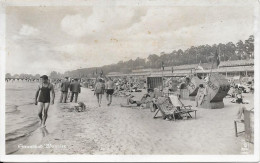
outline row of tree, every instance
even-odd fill
[[[88,68],[66,72],[67,75],[74,76],[93,76],[97,73],[97,69],[98,69],[98,72],[104,71],[105,75],[110,72],[115,72],[128,73],[135,69],[148,68],[160,68],[163,62],[165,67],[170,66],[175,66],[188,64],[192,64],[207,63],[213,56],[217,51],[219,56],[220,62],[224,61],[254,59],[254,36],[250,35],[248,39],[244,41],[240,40],[237,43],[229,42],[225,44],[221,43],[212,45],[207,45],[193,46],[185,50],[180,49],[174,50],[170,53],[161,52],[160,55],[154,54],[150,54],[147,59],[141,58],[132,59],[127,61],[120,61],[116,64],[108,65],[98,68],[92,68]]]
[[[10,73],[6,73],[5,77],[8,78],[15,78],[30,79],[39,79],[40,78],[40,74],[33,75],[31,74],[27,74],[21,73],[23,74],[17,74],[11,75]]]
[[[39,74],[34,75],[30,74],[26,74],[22,73],[23,74],[17,74],[11,75],[10,73],[6,73],[5,77],[8,78],[13,78],[28,79],[39,79],[41,75]],[[65,74],[60,73],[55,71],[52,71],[49,75],[50,78],[59,79],[63,77],[64,77]]]
[[[75,77],[79,78],[86,77],[95,77],[101,73],[106,74],[110,72],[115,72],[128,73],[135,69],[150,68],[160,68],[163,62],[165,67],[170,66],[175,66],[189,64],[194,64],[205,63],[209,62],[209,58],[211,58],[217,51],[221,62],[223,61],[253,59],[254,57],[254,36],[250,35],[248,39],[244,41],[240,40],[237,43],[229,42],[225,44],[221,43],[212,45],[208,45],[192,46],[185,50],[180,49],[174,50],[170,53],[161,52],[159,55],[155,54],[150,54],[147,59],[143,58],[139,58],[139,57],[134,60],[133,59],[126,61],[120,61],[116,64],[106,65],[101,67],[97,67],[87,68],[70,71],[65,72],[64,74],[54,71],[50,73],[50,78],[61,78],[65,76]],[[11,74],[6,74],[7,77],[38,78],[41,76],[38,73],[37,75],[23,74],[11,76]]]

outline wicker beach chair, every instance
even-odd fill
[[[196,112],[197,110],[192,109],[192,106],[190,105],[184,105],[184,104],[180,99],[178,96],[174,95],[170,95],[169,98],[171,102],[177,109],[176,113],[178,113],[182,116],[189,118],[192,118],[191,114],[189,113],[194,112],[194,116],[196,120]]]

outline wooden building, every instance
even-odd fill
[[[167,67],[164,68],[164,72],[162,69],[144,69],[134,70],[130,73],[128,74],[124,74],[119,72],[115,73],[110,73],[106,76],[117,77],[127,76],[138,77],[156,76],[171,77],[181,77],[186,76],[190,74],[196,73],[202,77],[207,75],[208,73],[213,72],[217,72],[223,75],[227,78],[237,76],[246,77],[244,76],[249,76],[253,77],[254,75],[254,61],[255,60],[252,59],[248,60],[242,60],[228,61],[224,61],[220,62],[220,64],[218,68],[214,69],[211,70],[211,63],[203,63],[199,65],[204,68],[203,69],[203,70],[199,69],[197,64],[183,65]]]

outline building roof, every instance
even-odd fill
[[[173,67],[174,72],[176,70],[186,70],[197,69],[199,65],[203,67],[205,69],[211,69],[212,65],[212,63],[202,63],[200,64],[190,64],[175,66],[169,67],[165,67],[165,70],[171,71]]]
[[[160,71],[160,69],[155,69],[149,68],[147,69],[138,69],[132,70],[132,73],[136,73],[149,72]]]
[[[190,64],[188,65],[181,65],[177,66],[165,67],[164,70],[168,71],[166,70],[170,70],[171,71],[173,67],[173,70],[180,70],[193,69],[197,67],[199,65],[197,64]]]
[[[254,65],[254,59],[249,59],[251,60],[241,60],[227,61],[220,62],[220,63],[219,67],[228,67],[243,66],[249,66]]]
[[[254,59],[249,59],[251,60],[240,60],[228,61],[224,61],[220,62],[219,68],[220,67],[227,67],[244,66],[250,66],[254,65]],[[165,67],[164,70],[169,71],[171,71],[173,67],[173,70],[186,70],[195,69],[197,68],[199,64],[190,64],[188,65],[182,65],[169,67]],[[200,66],[201,66],[205,69],[211,69],[212,65],[212,63],[201,63]]]
[[[122,75],[124,73],[118,72],[109,72],[108,75]]]
[[[173,73],[172,71],[172,67],[165,67],[163,72],[161,69],[141,69],[138,71],[132,71],[134,72],[128,74],[116,73],[109,73],[108,76],[163,76],[185,76],[188,74],[190,74],[192,69],[193,69],[193,73],[195,68],[197,73],[210,73],[211,71],[212,63],[201,63],[203,64],[199,64],[205,69],[203,70],[198,69],[198,64],[183,65],[177,66],[173,66]],[[212,72],[217,72],[221,73],[230,72],[250,71],[254,71],[254,60],[253,59],[249,60],[243,60],[229,61],[221,62],[218,69],[212,69]]]
[[[221,67],[216,69],[212,69],[212,72],[217,72],[221,73],[228,72],[233,72],[248,71],[254,71],[254,66],[242,66],[238,67]],[[202,71],[204,70],[196,70],[197,73],[210,73],[211,70],[209,69],[207,70]]]

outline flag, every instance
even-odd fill
[[[214,57],[214,61],[216,62],[217,68],[219,66],[220,62],[219,53],[217,49]]]
[[[164,70],[164,62],[162,62],[162,70]]]

